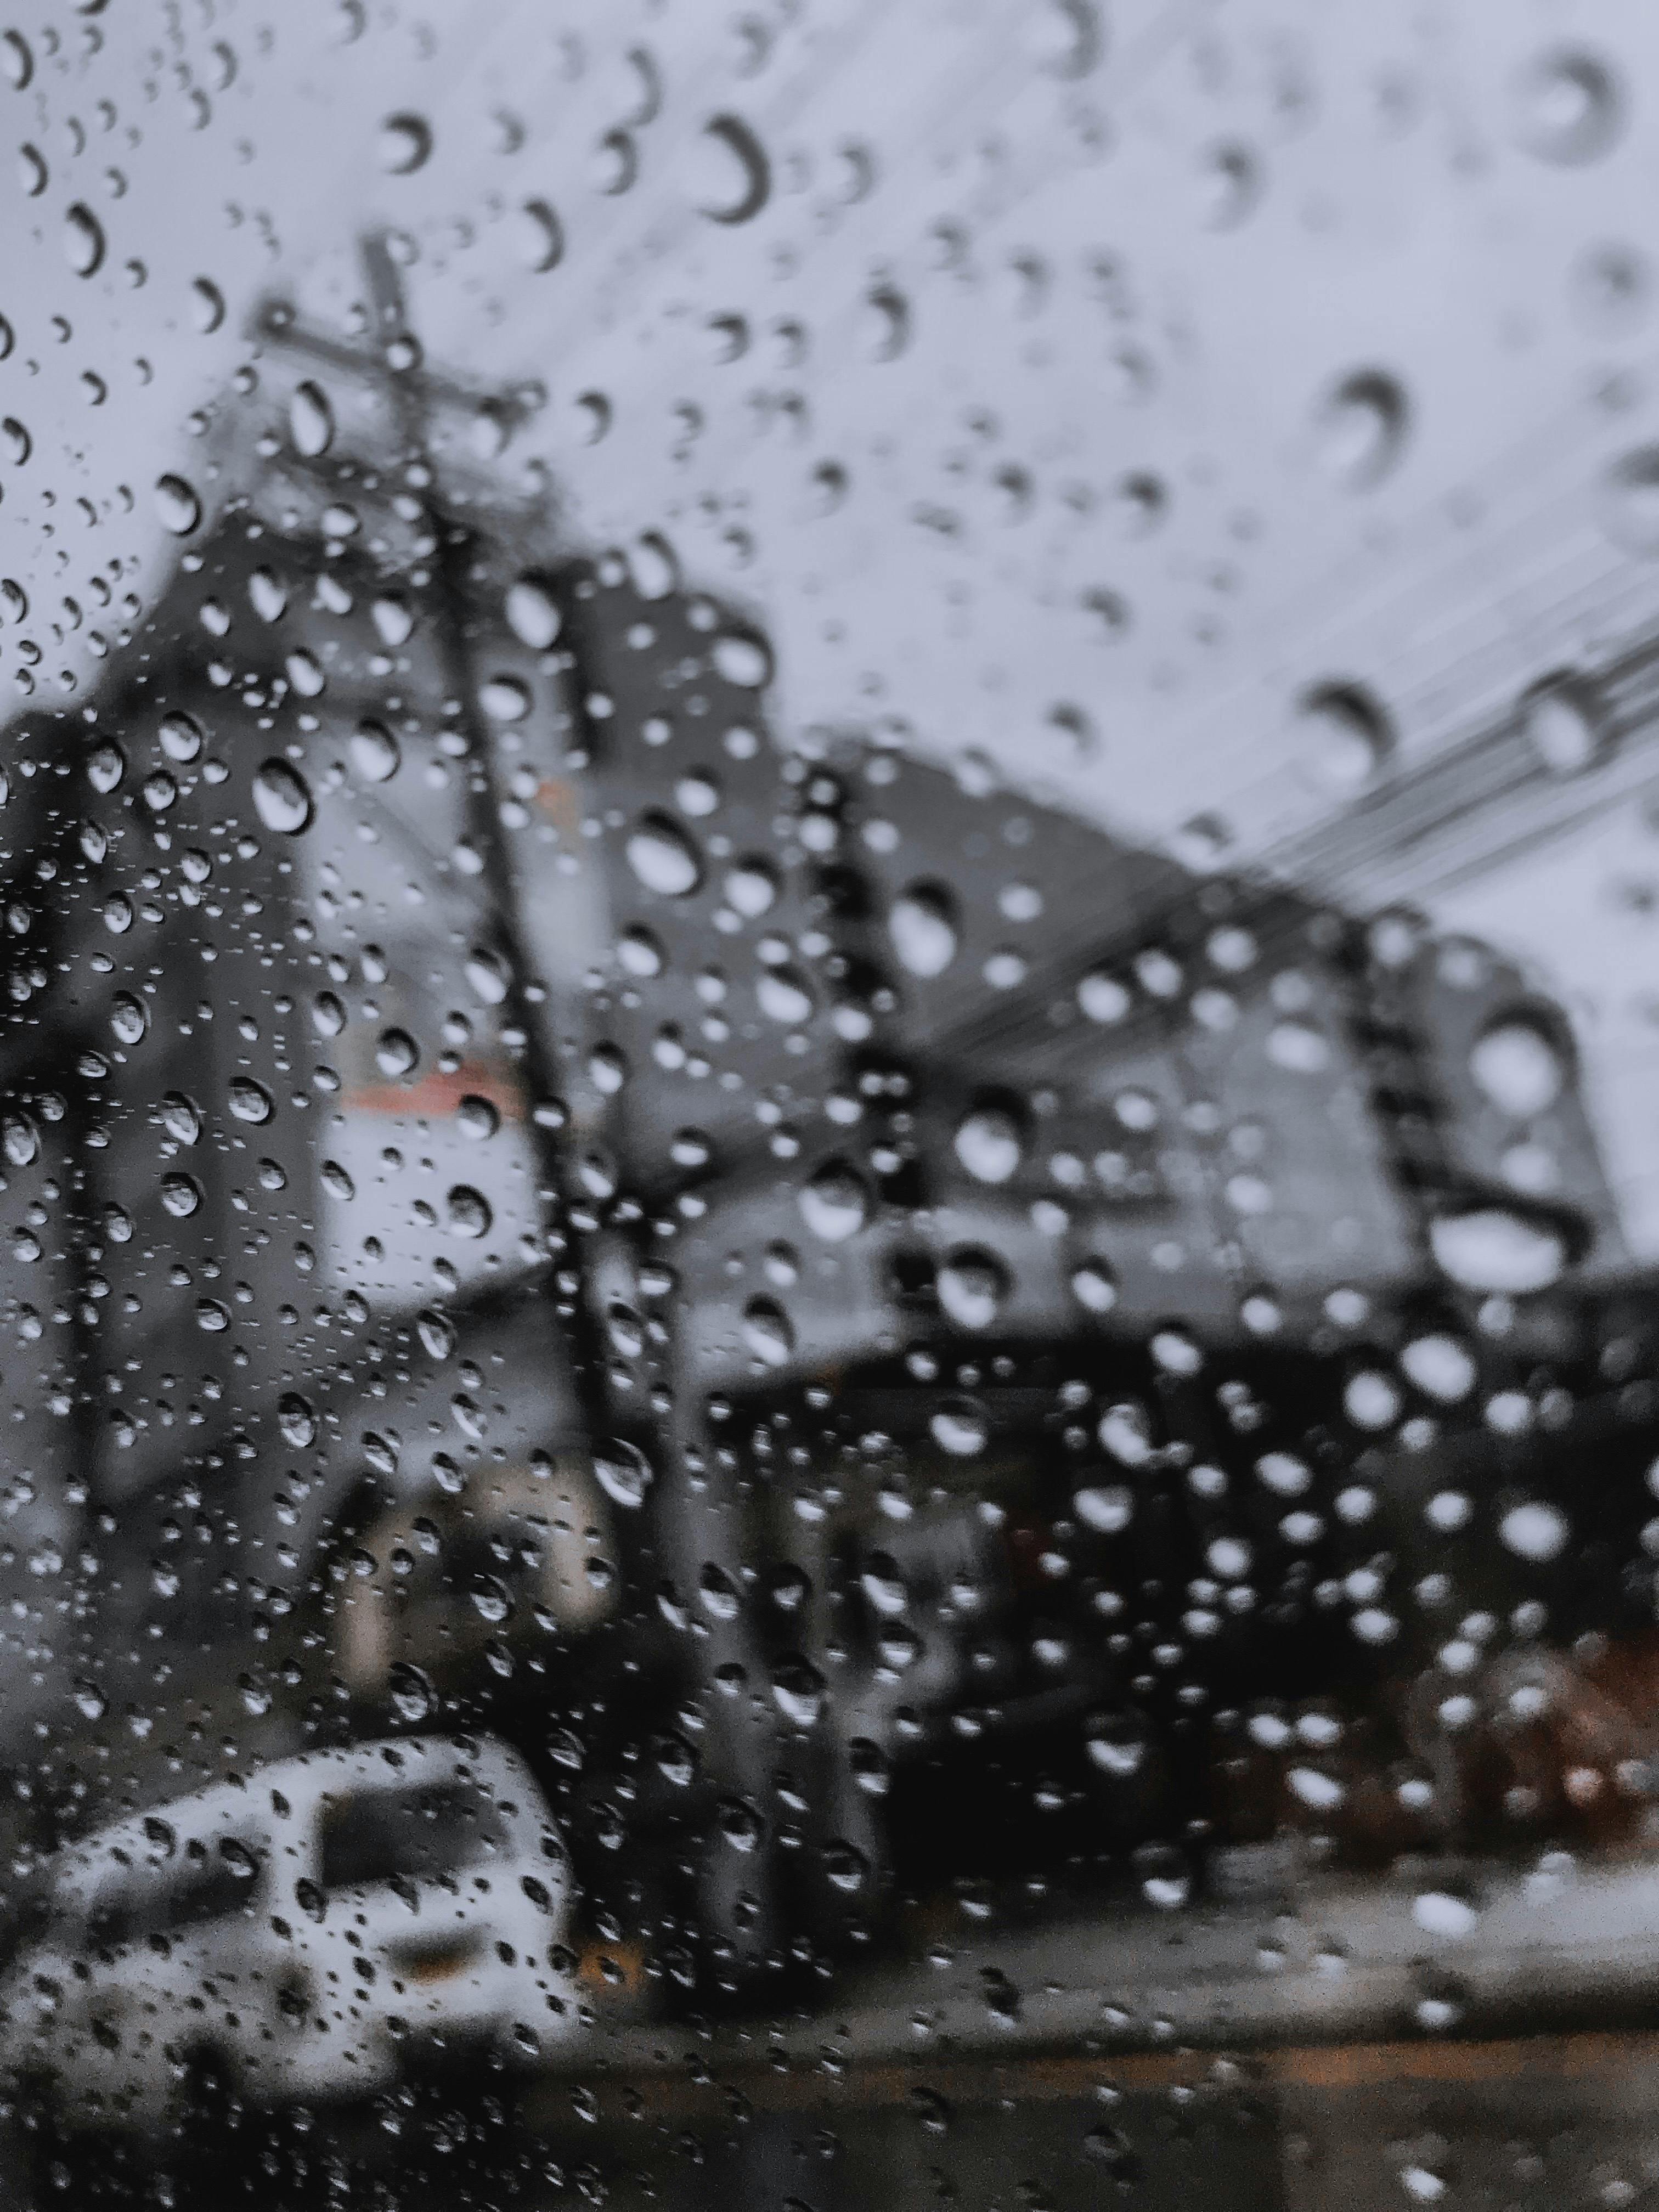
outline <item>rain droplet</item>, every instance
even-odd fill
[[[20,1169],[31,1164],[38,1156],[40,1146],[39,1133],[32,1120],[20,1114],[10,1114],[0,1122],[0,1146],[9,1164]]]
[[[911,885],[894,901],[888,915],[888,933],[901,963],[912,974],[924,980],[937,976],[951,965],[958,949],[958,937],[948,895],[938,886]]]
[[[173,711],[162,716],[158,732],[161,749],[168,758],[181,764],[191,763],[199,756],[204,742],[204,732],[193,717],[181,711]]]
[[[327,393],[313,380],[307,380],[295,387],[289,405],[289,433],[295,453],[305,458],[317,458],[327,452],[336,433],[333,412]]]
[[[710,219],[725,225],[738,225],[750,221],[766,207],[771,193],[771,167],[765,149],[748,124],[731,112],[716,115],[704,125],[703,137],[716,158],[707,164],[708,173],[700,210]]]
[[[172,1172],[162,1176],[160,1188],[163,1206],[169,1214],[179,1218],[187,1218],[198,1211],[202,1201],[201,1189],[191,1176],[179,1172]]]
[[[1558,1556],[1566,1546],[1571,1532],[1566,1516],[1553,1504],[1532,1500],[1513,1507],[1500,1519],[1498,1534],[1504,1545],[1516,1556],[1535,1563],[1544,1563]]]
[[[528,715],[532,702],[529,686],[519,678],[507,674],[498,674],[485,680],[479,688],[479,702],[487,716],[494,721],[510,724],[522,720]]]
[[[544,273],[556,268],[563,258],[565,245],[563,228],[556,212],[545,199],[533,199],[522,204],[513,225],[513,247],[519,264],[533,273]]]
[[[1249,148],[1234,142],[1209,149],[1201,158],[1199,169],[1199,191],[1202,219],[1212,229],[1231,229],[1245,221],[1259,203],[1262,190],[1261,165]]]
[[[1316,424],[1320,462],[1328,475],[1355,490],[1373,485],[1393,469],[1401,456],[1409,426],[1409,409],[1404,388],[1396,379],[1381,371],[1366,369],[1345,378],[1321,404]]]
[[[85,278],[95,274],[105,258],[106,246],[105,234],[96,216],[82,204],[71,204],[64,217],[64,251],[71,270]]]
[[[702,879],[700,857],[688,836],[665,815],[653,813],[644,816],[629,838],[626,848],[627,859],[636,878],[647,889],[662,896],[684,896],[696,890]]]
[[[112,743],[104,743],[97,746],[88,757],[86,767],[88,780],[94,790],[103,796],[113,792],[123,781],[127,765],[125,756],[119,747]]]
[[[772,675],[772,655],[764,641],[757,636],[730,632],[716,638],[710,652],[714,672],[726,682],[737,688],[759,690],[769,684]]]
[[[477,1239],[486,1236],[493,1225],[493,1212],[483,1194],[471,1186],[457,1185],[449,1191],[447,1200],[447,1220],[452,1234],[468,1239]]]
[[[156,514],[164,527],[174,535],[184,536],[191,533],[200,523],[202,514],[201,503],[192,486],[184,478],[170,472],[158,478],[155,489]]]
[[[1555,776],[1576,775],[1595,763],[1606,751],[1609,736],[1606,715],[1592,687],[1568,672],[1548,678],[1528,689],[1518,704],[1521,731],[1540,763]]]
[[[467,1094],[458,1102],[456,1111],[457,1124],[464,1135],[472,1141],[483,1141],[495,1135],[500,1127],[501,1115],[494,1102],[478,1094]]]
[[[473,947],[464,963],[464,970],[467,981],[480,1001],[489,1005],[499,1005],[506,1000],[511,981],[511,972],[506,961],[495,952],[483,947]]]
[[[797,1206],[807,1226],[819,1239],[832,1243],[844,1241],[862,1228],[869,1212],[869,1192],[860,1177],[846,1164],[835,1160],[821,1167],[799,1189]]]
[[[399,175],[410,173],[421,168],[432,151],[432,136],[429,125],[421,116],[405,112],[389,116],[380,126],[376,150],[380,167],[387,173]]]
[[[173,1091],[164,1095],[160,1103],[160,1116],[167,1133],[178,1143],[193,1145],[199,1140],[201,1131],[200,1115],[193,1103],[181,1092]]]
[[[933,1415],[928,1426],[935,1442],[947,1453],[957,1457],[975,1456],[983,1451],[989,1438],[989,1421],[983,1407],[975,1401],[965,1397],[947,1401]]]
[[[1019,1127],[1011,1115],[1000,1108],[981,1108],[965,1116],[957,1131],[952,1146],[958,1161],[977,1181],[994,1185],[1008,1182],[1020,1164],[1024,1150]]]
[[[1566,1072],[1559,1046],[1533,1021],[1523,1019],[1502,1020],[1485,1031],[1469,1053],[1470,1071],[1479,1089],[1492,1103],[1513,1119],[1530,1119],[1547,1111],[1559,1097],[1566,1082]]]
[[[420,1668],[409,1662],[398,1660],[388,1669],[387,1698],[393,1711],[404,1721],[414,1725],[428,1718],[437,1708],[437,1695],[430,1680]]]
[[[84,1717],[90,1721],[96,1721],[104,1717],[108,1709],[108,1698],[99,1685],[88,1680],[79,1679],[74,1684],[73,1693],[76,1705]]]
[[[269,830],[292,835],[304,831],[313,817],[313,800],[308,786],[295,769],[280,757],[271,757],[264,763],[253,780],[252,789],[255,807],[261,821]]]
[[[741,1334],[745,1348],[765,1366],[775,1368],[787,1364],[793,1352],[795,1341],[793,1328],[785,1310],[775,1301],[759,1298],[750,1300],[742,1316]]]
[[[560,609],[545,584],[529,575],[520,577],[510,586],[506,596],[505,611],[508,625],[519,641],[534,651],[546,651],[556,642],[562,627]]]
[[[1436,1262],[1450,1279],[1467,1289],[1490,1293],[1519,1295],[1547,1288],[1559,1279],[1567,1261],[1566,1241],[1561,1231],[1545,1222],[1531,1220],[1500,1207],[1440,1217],[1430,1224],[1430,1243]]]
[[[209,334],[219,329],[225,319],[226,304],[222,293],[214,283],[204,277],[198,277],[191,284],[191,321],[198,333]]]
[[[15,29],[9,29],[0,35],[0,66],[9,84],[15,90],[26,89],[33,76],[33,62],[32,51],[23,35]]]
[[[602,1489],[615,1503],[630,1509],[641,1506],[653,1479],[653,1471],[642,1451],[629,1441],[612,1438],[594,1451],[593,1472]]]
[[[969,1249],[951,1254],[937,1271],[936,1285],[940,1305],[949,1317],[962,1327],[972,1329],[986,1329],[996,1317],[1010,1292],[1008,1272],[999,1259],[984,1250]]]
[[[254,1079],[238,1076],[230,1081],[228,1094],[229,1110],[234,1118],[251,1124],[263,1124],[270,1121],[274,1111],[273,1101],[268,1091]]]
[[[401,763],[401,752],[395,738],[382,724],[367,720],[359,724],[349,742],[351,765],[366,781],[379,784],[388,781],[397,773]]]
[[[1393,735],[1386,717],[1371,695],[1355,685],[1322,685],[1304,695],[1297,707],[1297,763],[1309,780],[1332,796],[1351,797],[1374,781],[1393,750]]]
[[[1644,556],[1659,555],[1659,446],[1649,445],[1620,457],[1607,471],[1601,488],[1601,507],[1607,532],[1624,550]]]
[[[405,1030],[390,1026],[381,1033],[376,1046],[375,1060],[380,1072],[390,1078],[411,1073],[419,1062],[419,1050],[415,1040]]]
[[[111,1025],[114,1034],[122,1043],[131,1046],[142,1042],[149,1026],[149,1012],[143,1000],[132,994],[119,991],[112,1002]]]
[[[308,1401],[297,1392],[283,1394],[278,1401],[278,1425],[284,1440],[295,1449],[303,1449],[315,1442],[319,1425],[314,1411]]]
[[[231,1319],[229,1310],[221,1301],[204,1298],[197,1303],[196,1316],[198,1327],[206,1333],[221,1333],[229,1328]]]
[[[1542,56],[1522,72],[1516,84],[1519,143],[1538,159],[1560,166],[1582,166],[1599,159],[1608,151],[1622,131],[1624,104],[1618,79],[1605,61],[1587,51],[1563,49]]]

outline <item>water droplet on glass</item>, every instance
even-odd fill
[[[627,840],[627,859],[636,878],[647,889],[662,896],[684,896],[696,890],[702,880],[702,861],[690,838],[667,816],[654,812],[643,817]]]
[[[172,1172],[162,1176],[160,1187],[162,1203],[167,1212],[175,1218],[183,1218],[195,1213],[200,1206],[202,1195],[200,1188],[192,1177],[180,1172]]]
[[[564,256],[565,244],[563,228],[556,212],[545,199],[533,199],[522,204],[513,223],[513,248],[519,264],[535,273],[544,273],[556,267]]]
[[[1392,750],[1392,732],[1384,714],[1370,694],[1352,685],[1324,685],[1304,695],[1298,706],[1296,734],[1296,756],[1298,767],[1310,781],[1332,796],[1348,797],[1359,793],[1376,778]]]
[[[456,1122],[463,1135],[473,1141],[483,1141],[495,1135],[501,1126],[501,1113],[492,1100],[477,1094],[468,1094],[462,1097],[456,1107]]]
[[[293,392],[289,406],[289,429],[295,452],[305,458],[317,458],[327,452],[336,434],[332,405],[325,390],[314,380],[302,380]]]
[[[379,166],[387,173],[399,175],[410,173],[420,168],[429,157],[433,144],[430,127],[421,116],[405,111],[386,118],[379,129],[376,148]]]
[[[255,1079],[246,1077],[233,1078],[228,1086],[228,1099],[230,1112],[234,1118],[247,1123],[258,1125],[269,1121],[274,1111],[274,1104],[269,1091]]]
[[[95,215],[82,203],[70,205],[64,216],[64,252],[72,271],[83,277],[92,276],[102,264],[106,251],[105,234]]]
[[[524,720],[530,711],[532,702],[529,686],[515,676],[499,674],[486,679],[480,686],[478,696],[483,710],[492,720],[510,724]]]
[[[1489,1101],[1510,1117],[1528,1120],[1548,1110],[1556,1102],[1565,1085],[1567,1073],[1559,1046],[1534,1021],[1510,1018],[1493,1024],[1479,1038],[1469,1054],[1470,1072],[1479,1089]]]
[[[160,1103],[160,1116],[167,1133],[178,1144],[192,1145],[198,1141],[201,1133],[200,1115],[193,1103],[181,1092],[173,1091],[165,1094]]]
[[[1010,1113],[998,1108],[983,1108],[969,1114],[958,1126],[952,1146],[959,1163],[978,1181],[993,1186],[1009,1181],[1021,1163],[1024,1147],[1019,1127]]]
[[[618,1504],[631,1509],[641,1506],[653,1479],[653,1472],[643,1452],[631,1442],[613,1438],[596,1449],[593,1460],[593,1472],[605,1494]]]
[[[162,716],[158,732],[161,749],[169,759],[184,765],[192,762],[199,756],[204,742],[204,734],[200,726],[191,715],[181,711],[173,711]]]
[[[794,1331],[787,1314],[775,1301],[760,1298],[751,1300],[744,1310],[740,1332],[746,1349],[764,1365],[775,1368],[787,1364],[794,1349]]]
[[[349,750],[352,766],[365,781],[374,784],[387,781],[397,773],[401,763],[401,752],[395,737],[382,724],[367,720],[360,723],[350,738]]]
[[[115,1036],[122,1043],[131,1046],[142,1042],[149,1026],[149,1012],[143,1000],[132,994],[118,991],[112,1002],[111,1025]]]
[[[191,286],[191,320],[198,333],[210,334],[220,328],[225,319],[226,305],[223,295],[216,285],[206,277],[195,279]]]
[[[1401,457],[1410,422],[1405,390],[1396,379],[1380,371],[1366,369],[1343,379],[1322,403],[1315,422],[1320,464],[1334,480],[1354,489],[1367,488],[1388,474]]]
[[[411,1072],[418,1063],[419,1049],[413,1037],[402,1028],[392,1027],[381,1032],[375,1050],[376,1065],[383,1074],[394,1078]]]
[[[97,746],[88,757],[86,769],[88,780],[95,792],[106,795],[114,791],[123,781],[127,765],[125,756],[119,747],[112,743],[104,743]]]
[[[198,526],[202,514],[200,501],[192,486],[179,475],[168,473],[157,479],[155,490],[155,507],[159,520],[167,530],[178,536],[188,535]]]
[[[933,1414],[928,1426],[935,1442],[951,1455],[961,1457],[975,1456],[983,1451],[989,1437],[989,1421],[983,1407],[969,1398],[959,1398],[948,1401]]]
[[[1558,1227],[1500,1208],[1486,1208],[1440,1217],[1430,1224],[1430,1244],[1436,1261],[1447,1276],[1464,1288],[1489,1293],[1518,1295],[1545,1289],[1559,1279],[1568,1258],[1565,1235]]]
[[[256,811],[267,829],[291,835],[304,831],[312,819],[313,804],[310,788],[296,769],[281,757],[272,757],[264,763],[253,780],[252,789]]]
[[[1513,1507],[1500,1519],[1498,1533],[1503,1544],[1516,1556],[1534,1563],[1544,1563],[1556,1557],[1564,1550],[1571,1534],[1571,1522],[1559,1507],[1547,1502],[1531,1501]]]
[[[1624,106],[1620,82],[1607,62],[1585,50],[1560,49],[1540,57],[1522,71],[1515,86],[1518,141],[1538,159],[1560,166],[1581,166],[1597,160],[1608,151],[1622,131]]]
[[[480,1001],[488,1005],[500,1005],[506,998],[511,984],[511,971],[503,957],[486,948],[474,947],[469,953],[464,965],[464,972],[470,986]]]
[[[1606,750],[1609,735],[1606,715],[1592,688],[1568,672],[1545,679],[1524,693],[1517,708],[1522,733],[1542,767],[1559,777],[1577,774],[1595,763]]]
[[[742,118],[728,112],[714,116],[703,127],[702,142],[708,156],[702,165],[696,198],[702,212],[714,221],[728,226],[749,222],[766,207],[771,193],[771,167],[765,149],[753,131]]]
[[[981,1329],[989,1327],[1005,1304],[1011,1288],[1007,1271],[1000,1260],[984,1250],[970,1249],[951,1254],[937,1271],[936,1285],[940,1305],[949,1318],[965,1328]]]
[[[447,1200],[447,1216],[452,1234],[468,1239],[482,1238],[490,1231],[494,1218],[492,1209],[482,1193],[471,1186],[457,1185],[449,1191]]]
[[[506,594],[505,611],[508,625],[520,641],[532,650],[544,651],[555,644],[562,624],[560,609],[548,588],[534,577],[524,576],[514,581]]]
[[[412,1725],[429,1718],[437,1709],[437,1694],[428,1675],[418,1667],[408,1661],[397,1661],[388,1668],[387,1699],[397,1717]]]
[[[949,896],[941,888],[930,885],[911,885],[894,901],[888,915],[889,937],[903,967],[919,978],[930,979],[942,974],[957,955],[958,938]]]
[[[798,1207],[808,1228],[820,1239],[830,1243],[844,1241],[862,1228],[869,1212],[869,1193],[861,1178],[846,1164],[834,1160],[822,1167],[799,1188]]]
[[[760,637],[732,632],[716,638],[711,650],[712,666],[722,680],[738,688],[760,690],[771,681],[772,659],[769,648]]]

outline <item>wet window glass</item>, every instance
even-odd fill
[[[1659,23],[1634,0],[33,0],[0,21],[0,2159],[21,2201],[551,2206],[1073,2212],[1073,2207],[1640,2209],[1659,2188],[1652,2075],[1659,1838]]]

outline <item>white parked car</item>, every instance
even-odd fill
[[[176,2119],[197,2071],[205,2067],[246,2100],[265,2106],[366,2095],[393,2087],[410,2063],[474,2063],[483,2054],[526,2067],[578,2030],[573,1980],[553,1960],[567,1935],[572,1902],[568,1863],[538,1786],[518,1755],[494,1741],[410,1738],[304,1754],[115,1825],[61,1854],[46,1923],[0,1982],[5,2071],[76,2129],[160,2130]]]

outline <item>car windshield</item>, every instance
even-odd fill
[[[396,1878],[429,1879],[449,1875],[490,1858],[507,1840],[507,1824],[500,1811],[478,1788],[462,1782],[442,1782],[402,1788],[371,1788],[334,1797],[324,1805],[320,1824],[319,1876],[324,1890],[386,1883]]]

